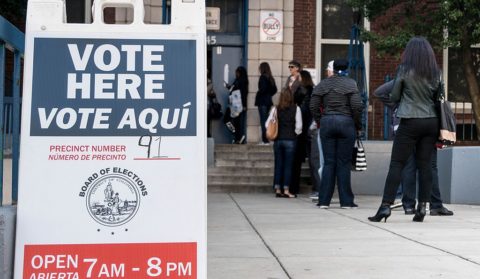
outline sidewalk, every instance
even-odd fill
[[[340,209],[338,204],[334,204],[327,210],[320,209],[306,197],[294,199],[274,198],[273,194],[226,194],[208,193],[208,279],[217,279],[291,278],[300,279],[314,278],[319,279],[327,278],[338,279],[410,278],[414,279],[433,278],[451,279],[480,278],[480,206],[447,205],[456,215],[445,217],[431,216],[427,215],[423,223],[413,223],[411,215],[407,216],[400,210],[394,210],[386,223],[371,223],[366,218],[375,214],[380,202],[380,197],[366,196],[356,197],[356,202],[361,208],[349,210]]]

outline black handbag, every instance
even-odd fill
[[[214,97],[209,97],[209,101],[208,114],[210,118],[215,119],[219,119],[221,118],[223,114],[222,111],[222,107],[220,103],[218,101],[215,95]]]
[[[454,113],[451,108],[450,102],[445,99],[444,93],[443,82],[441,82],[437,96],[436,107],[439,120],[439,140],[442,146],[448,146],[453,145],[456,141],[456,119]]]
[[[363,143],[360,138],[357,137],[355,144],[353,148],[351,166],[351,170],[354,171],[366,171],[367,169],[367,163],[365,154],[365,150],[363,144]]]

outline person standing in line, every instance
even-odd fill
[[[313,117],[321,128],[320,133],[322,148],[324,156],[325,164],[323,168],[319,197],[317,206],[323,209],[329,208],[335,186],[335,182],[337,182],[341,208],[347,209],[359,207],[354,202],[354,195],[351,188],[351,166],[352,152],[354,145],[356,134],[361,128],[360,116],[363,111],[363,106],[356,82],[347,76],[348,62],[344,59],[336,59],[334,62],[334,75],[321,81],[314,89],[312,96],[310,107]]]
[[[267,62],[263,62],[259,65],[259,69],[260,77],[258,83],[258,90],[255,99],[255,104],[258,108],[262,135],[262,142],[259,144],[267,145],[270,143],[266,137],[266,130],[265,125],[263,125],[266,121],[270,110],[273,104],[272,100],[272,96],[276,94],[277,90],[275,79],[273,78],[269,64]]]
[[[430,201],[432,186],[432,171],[431,162],[433,147],[438,137],[439,125],[438,118],[435,108],[435,100],[441,92],[443,87],[440,77],[441,73],[435,58],[435,54],[429,42],[424,37],[413,37],[408,43],[401,57],[401,61],[390,97],[390,101],[399,103],[397,111],[397,117],[401,118],[399,127],[393,142],[391,159],[381,204],[376,214],[368,219],[373,222],[379,222],[383,219],[387,220],[391,213],[391,208],[401,181],[402,172],[409,157],[414,153],[419,173],[419,186],[418,205],[412,221],[423,222],[426,212],[426,203]]]
[[[238,116],[232,119],[235,128],[234,137],[234,143],[241,144],[246,143],[246,137],[245,133],[246,127],[246,116],[247,106],[248,84],[249,84],[247,72],[243,66],[238,66],[235,72],[235,78],[234,82],[230,85],[227,84],[226,87],[232,92],[238,89],[241,93],[241,97],[243,110]]]
[[[320,131],[316,121],[312,121],[309,129],[310,149],[309,160],[311,175],[313,179],[314,183],[312,183],[312,192],[310,195],[310,197],[313,201],[318,200],[319,191],[321,183],[321,178],[324,162],[322,149],[321,144],[319,131]],[[333,67],[334,61],[332,60],[327,63],[327,68],[325,69],[327,78],[333,76],[334,72]]]
[[[294,194],[298,194],[300,190],[301,166],[310,153],[310,142],[308,137],[309,129],[312,119],[309,106],[314,85],[311,75],[308,71],[302,70],[300,73],[300,85],[297,90],[297,95],[302,95],[295,100],[301,102],[295,104],[301,108],[303,128],[302,133],[297,138],[297,142],[292,172],[292,179],[290,187],[290,192]],[[314,178],[312,175],[312,182],[314,182]],[[296,96],[294,93],[294,101]]]
[[[397,196],[400,195],[402,200],[401,204],[406,215],[411,215],[415,214],[415,210],[417,191],[417,167],[415,161],[415,156],[413,153],[408,159],[406,164],[402,172],[401,186],[397,192]],[[437,148],[435,145],[434,148],[431,160],[432,174],[432,190],[430,206],[430,215],[435,216],[449,216],[453,215],[453,212],[447,209],[443,204],[439,187],[437,160]],[[390,102],[389,97],[393,87],[394,81],[392,80],[382,85],[374,91],[374,95],[384,102],[384,105],[390,107],[395,112],[398,107],[398,103],[394,103]],[[395,136],[400,120],[393,113],[391,122],[392,124],[391,130]],[[395,206],[391,206],[392,209]]]
[[[289,88],[287,87],[281,91],[279,104],[271,110],[269,117],[264,125],[267,127],[270,120],[276,115],[278,122],[278,133],[274,143],[274,186],[276,197],[296,198],[295,194],[290,193],[289,187],[291,179],[292,167],[294,156],[297,137],[302,131],[302,118],[300,109],[293,101],[293,95]]]
[[[213,83],[212,83],[210,71],[207,70],[207,137],[212,137],[212,115],[210,115],[209,110],[210,106],[212,106],[212,101],[216,96],[216,94],[213,88]]]
[[[402,173],[402,185],[403,191],[402,204],[406,215],[411,215],[415,214],[415,210],[417,182],[417,168],[414,153],[409,158]],[[437,160],[437,149],[435,145],[430,163],[432,170],[432,190],[430,200],[430,215],[435,216],[452,216],[454,213],[450,210],[446,208],[443,204],[439,187]]]
[[[287,79],[286,83],[284,87],[288,87],[292,93],[293,94],[297,93],[297,89],[301,86],[301,79],[300,72],[302,68],[301,64],[297,61],[295,60],[291,60],[293,61],[290,61],[288,66],[290,74],[290,75]]]

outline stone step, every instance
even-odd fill
[[[270,184],[270,186],[273,182],[273,175],[234,175],[214,174],[209,174],[208,177],[208,183],[212,182],[212,183],[216,182],[229,183],[247,183],[266,184]]]
[[[236,160],[228,159],[223,159],[219,158],[215,160],[215,166],[218,167],[238,167],[259,168],[273,168],[274,166],[274,162],[272,159],[252,160],[240,159]]]
[[[215,145],[215,151],[218,152],[257,152],[272,153],[273,155],[273,144],[268,146],[253,144],[219,144]]]
[[[209,168],[208,170],[208,174],[214,174],[233,175],[231,174],[240,175],[268,175],[273,176],[274,172],[274,168],[273,167],[267,168],[256,168],[244,167],[226,166],[224,167],[219,167]],[[303,163],[301,171],[301,176],[310,176],[310,171],[307,165]]]
[[[217,159],[234,160],[244,159],[242,160],[268,160],[272,161],[274,160],[273,151],[272,153],[260,152],[240,152],[236,151],[220,152],[215,151],[215,158]]]
[[[215,193],[273,193],[274,191],[271,183],[267,184],[238,183],[227,184],[223,183],[213,182],[208,182],[208,192]],[[303,184],[300,187],[300,193],[306,194],[311,192],[311,185]]]

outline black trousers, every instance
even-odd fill
[[[383,198],[382,202],[391,204],[394,202],[396,194],[402,178],[402,172],[409,157],[415,152],[415,159],[419,174],[419,187],[418,198],[419,202],[429,202],[432,188],[432,175],[431,160],[434,145],[438,137],[439,129],[438,118],[402,118],[395,137],[392,149],[391,160],[388,174],[386,179]]]

